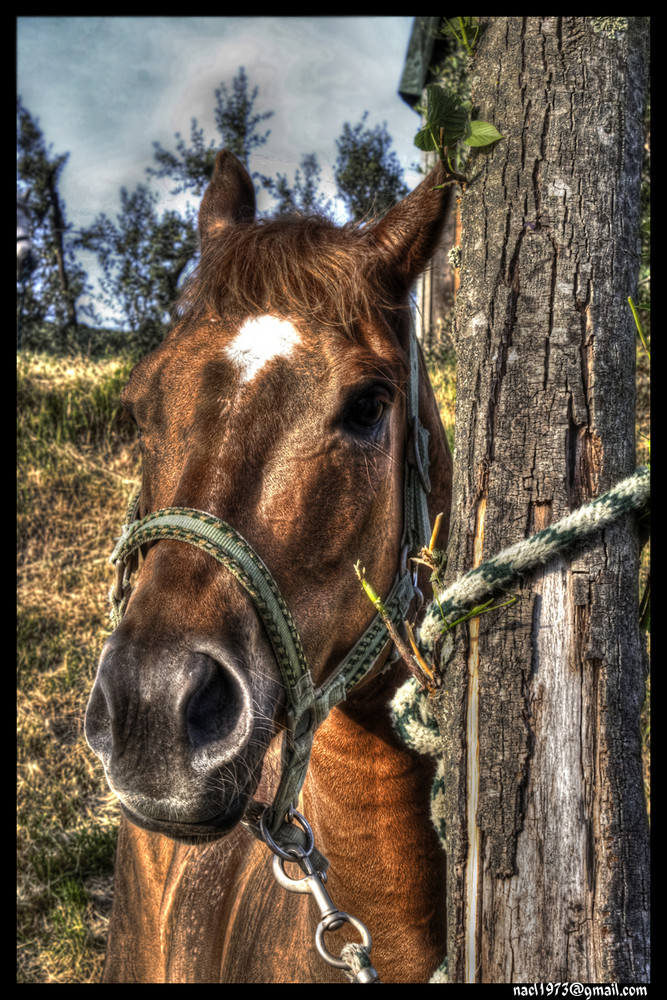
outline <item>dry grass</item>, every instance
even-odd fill
[[[82,718],[98,655],[109,629],[106,593],[109,583],[108,551],[137,475],[138,456],[130,432],[120,416],[117,396],[130,366],[123,362],[53,361],[49,358],[22,356],[19,362],[18,575],[18,900],[19,927],[18,982],[83,983],[99,981],[110,901],[118,808],[105,786],[101,768],[83,739]]]

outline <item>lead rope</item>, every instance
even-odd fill
[[[548,526],[537,533],[510,546],[466,573],[456,582],[438,594],[427,608],[419,633],[419,642],[423,651],[432,654],[435,642],[450,628],[448,624],[472,606],[478,604],[522,575],[595,532],[603,529],[626,513],[640,510],[648,504],[650,496],[650,472],[648,467],[639,467],[633,475],[618,483],[606,493],[578,508],[557,522]]]

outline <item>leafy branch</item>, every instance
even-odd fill
[[[427,96],[427,106],[423,111],[425,115],[425,123],[415,137],[414,144],[420,149],[426,152],[436,151],[440,159],[446,166],[450,175],[448,182],[454,180],[464,184],[467,180],[464,175],[456,172],[452,163],[452,155],[455,145],[460,142],[469,147],[481,147],[489,145],[503,138],[493,124],[477,120],[471,120],[472,105],[468,102],[463,102],[455,93],[446,91],[437,84],[431,84],[426,88]]]
[[[384,622],[389,634],[405,664],[421,686],[432,692],[437,688],[439,681],[432,667],[427,664],[418,648],[411,625],[406,620],[404,624],[410,643],[409,647],[392,620],[389,612],[365,575],[366,571],[358,560],[354,567],[356,573],[367,596]]]
[[[444,23],[442,29],[442,33],[446,36],[454,38],[459,45],[471,56],[479,34],[479,23],[476,17],[458,17],[450,19],[443,17]]]

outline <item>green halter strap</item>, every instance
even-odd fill
[[[227,568],[250,596],[271,642],[286,690],[288,723],[284,741],[280,783],[273,802],[264,812],[264,825],[274,836],[296,801],[306,776],[315,730],[330,712],[370,671],[389,638],[385,624],[378,614],[330,677],[318,688],[314,687],[295,623],[268,568],[246,539],[233,527],[215,516],[195,509],[175,507],[161,509],[135,521],[138,497],[134,499],[110,560],[116,569],[116,582],[110,593],[111,615],[115,628],[120,624],[131,592],[131,576],[136,564],[135,552],[144,544],[164,539],[182,541],[202,549]],[[414,440],[414,465],[406,458],[404,474],[404,523],[401,565],[389,594],[384,603],[392,621],[398,628],[406,617],[417,590],[407,560],[429,542],[430,532],[426,495],[430,488],[428,481],[428,433],[418,419],[419,356],[415,330],[410,326],[410,366],[407,396],[407,418]],[[248,825],[256,835],[261,836],[258,825],[249,820]]]

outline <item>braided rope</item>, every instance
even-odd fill
[[[650,477],[648,468],[642,467],[607,493],[578,509],[555,524],[551,525],[534,535],[510,546],[466,574],[458,581],[438,595],[428,608],[419,633],[420,644],[429,653],[443,630],[443,625],[471,606],[478,604],[497,589],[505,586],[521,574],[546,561],[572,544],[607,525],[624,513],[641,508],[647,504],[650,496]]]
[[[446,957],[430,978],[429,983],[438,983],[449,984],[450,980],[449,978],[448,957]]]
[[[364,978],[362,970],[366,969],[374,971],[368,950],[363,945],[353,942],[345,945],[342,949],[340,955],[341,960],[347,963],[349,968],[344,970],[344,974],[350,982],[360,982],[364,981],[373,982],[379,982],[376,972],[372,977]]]
[[[391,721],[394,729],[403,742],[413,750],[436,759],[436,771],[431,789],[431,819],[444,848],[446,829],[444,815],[445,798],[444,765],[440,732],[436,719],[431,710],[429,694],[422,688],[415,677],[410,677],[396,692],[389,706]]]

